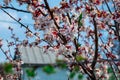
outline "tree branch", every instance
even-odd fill
[[[113,72],[116,79],[117,80],[115,72],[113,67],[112,66],[111,62],[113,62],[116,66],[116,67],[120,73],[120,71],[118,67],[115,62],[116,61],[120,61],[120,59],[108,59],[108,57],[105,53],[105,51],[103,51],[107,58],[107,60],[109,64],[112,69]],[[102,41],[101,37],[100,36],[100,38],[101,40],[104,45],[103,39]],[[107,48],[104,49],[108,52],[109,52]]]
[[[69,13],[67,13],[67,15],[70,25],[72,23],[71,20]]]
[[[112,13],[108,4],[106,1],[107,0],[104,0],[105,3],[107,7],[109,12],[112,14]]]
[[[116,79],[117,80],[118,80],[118,79],[113,66],[112,66],[111,62],[109,63],[114,75]]]
[[[98,36],[97,31],[98,33],[97,28],[97,24],[95,20],[95,16],[94,14],[93,21],[94,26],[95,38],[95,53],[92,64],[91,66],[94,71],[94,68],[96,64],[98,56]]]
[[[47,0],[44,0],[46,7],[47,10],[48,8],[48,12],[49,12],[52,19],[53,19],[54,23],[56,26],[56,27],[58,30],[59,32],[60,27],[59,26],[54,18],[53,12],[51,11],[48,3]],[[67,42],[67,41],[65,37],[65,36],[60,33],[58,33],[58,35],[63,42],[64,46]]]
[[[112,0],[114,6],[115,12],[117,10],[115,4],[116,3]]]
[[[4,12],[10,17],[18,23],[25,28],[30,32],[32,32],[29,28],[20,22],[8,13],[8,12],[1,8],[2,11]]]
[[[0,49],[4,54],[9,61],[12,61],[12,59],[8,56],[4,50],[0,47]]]
[[[34,33],[27,27],[29,26],[26,26],[22,23],[20,22],[8,13],[8,12],[1,8],[1,10],[7,14],[7,15],[18,23],[27,30],[28,30],[28,32]],[[51,43],[48,42],[42,39],[40,40],[43,41],[49,44]],[[39,38],[39,36],[35,34],[32,35],[37,36],[35,37]],[[52,45],[50,45],[50,46],[51,46]]]
[[[95,79],[90,72],[90,71],[87,70],[85,65],[84,64],[84,63],[78,61],[76,58],[77,53],[78,49],[78,43],[75,37],[74,42],[74,44],[76,49],[76,53],[75,51],[74,56],[76,60],[76,62],[72,64],[76,64],[82,67],[83,71],[92,79],[95,80]]]
[[[30,12],[25,10],[19,9],[13,7],[5,6],[1,6],[2,9],[11,9],[19,12],[30,13]]]
[[[51,11],[48,3],[47,0],[44,0],[46,7],[47,8],[49,13],[50,13],[52,19],[53,19],[55,26],[56,24],[57,29],[59,29],[59,27],[57,23],[54,18],[53,12]]]
[[[120,40],[120,36],[119,31],[119,24],[114,20],[116,31],[118,38],[119,42]],[[109,12],[110,12],[111,15],[112,13],[112,12],[107,2],[105,1],[107,0],[104,0]],[[116,10],[114,1],[112,0],[112,1],[114,5],[115,10]],[[119,53],[120,55],[120,52]],[[120,44],[120,43],[119,43],[119,44]]]

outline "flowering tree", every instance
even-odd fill
[[[21,25],[21,28],[25,28],[26,30],[25,34],[27,38],[22,41],[19,40],[19,37],[16,37],[14,33],[14,29],[12,27],[8,27],[12,34],[11,38],[15,41],[11,42],[7,41],[8,43],[8,47],[11,48],[11,47],[15,48],[15,54],[19,55],[18,46],[24,45],[25,46],[40,46],[40,44],[45,44],[41,47],[43,47],[46,53],[47,52],[52,51],[58,53],[57,57],[59,57],[59,55],[64,55],[67,65],[71,72],[71,77],[73,77],[75,72],[76,72],[80,73],[79,78],[82,75],[87,76],[85,77],[89,80],[99,80],[97,79],[103,80],[110,79],[110,75],[108,70],[111,69],[115,79],[117,80],[119,79],[120,69],[120,61],[119,57],[120,53],[120,1],[118,0],[61,0],[60,5],[53,8],[50,7],[48,1],[46,0],[17,0],[20,5],[27,4],[27,12],[26,10],[22,10],[14,7],[8,6],[10,5],[8,4],[12,2],[12,0],[4,0],[5,5],[1,5],[0,9],[8,15],[19,24]],[[20,20],[16,19],[5,10],[6,9],[10,9],[26,13],[28,13],[32,14],[32,17],[34,21],[34,30],[30,29],[29,26],[27,26],[20,22]],[[0,48],[10,62],[11,62],[18,65],[17,70],[21,69],[20,68],[21,60],[14,60],[10,55],[9,57],[10,50],[6,51],[2,48],[3,44],[1,38],[0,43]],[[118,46],[117,51],[114,51],[116,49],[112,48],[115,47],[114,43],[118,41],[117,48]],[[33,42],[28,41],[32,38]],[[34,41],[33,39],[34,37],[35,39]],[[77,72],[76,70],[77,67]]]

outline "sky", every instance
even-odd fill
[[[3,45],[4,44],[3,48],[6,50],[8,49],[7,46],[6,40],[12,41],[11,40],[10,36],[11,37],[10,31],[8,29],[9,26],[13,28],[14,30],[14,32],[18,37],[19,35],[20,39],[25,39],[25,37],[24,33],[25,29],[23,28],[21,29],[19,24],[17,23],[6,14],[1,10],[0,11],[0,40],[2,37],[3,41]],[[23,13],[8,9],[4,9],[15,18],[17,19],[21,18],[21,22],[25,24],[26,25],[28,25],[32,30],[33,28],[34,20],[32,19],[32,15],[28,13]],[[16,8],[26,10],[26,8],[27,10],[26,5],[23,5],[21,6],[14,0],[13,1],[10,5],[11,5]],[[54,7],[55,5],[59,5],[59,2],[62,0],[48,0],[48,2],[50,6],[50,7]],[[5,56],[0,50],[0,62],[4,62],[6,59],[5,60]],[[0,4],[1,5],[4,3],[1,1]],[[14,53],[13,50],[12,53]],[[13,54],[12,55],[13,57]]]

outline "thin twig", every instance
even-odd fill
[[[84,64],[81,63],[83,62],[79,62],[76,58],[77,53],[78,49],[78,43],[75,37],[74,42],[74,43],[76,50],[76,51],[74,55],[76,62],[71,64],[76,64],[82,67],[83,70],[92,80],[93,78],[91,74],[86,68]]]
[[[1,6],[2,9],[11,9],[19,12],[30,13],[30,12],[25,10],[19,9],[13,7],[5,6]]]
[[[53,12],[51,10],[47,1],[48,0],[44,0],[46,7],[47,8],[49,13],[50,13],[50,15],[53,20],[55,25],[56,25],[57,29],[59,29],[60,28],[54,18]]]
[[[13,59],[10,47],[8,46],[9,51],[11,59],[12,58]],[[6,41],[8,43],[9,43],[7,39]]]
[[[112,0],[111,0],[113,3],[115,11],[117,10],[115,4],[116,3]]]
[[[8,12],[1,8],[1,10],[7,14],[7,15],[18,23],[23,27],[29,32],[34,33],[27,27],[29,26],[26,26],[22,23],[20,22],[8,13]],[[49,44],[47,41],[41,39],[41,41],[43,41]],[[38,38],[40,37],[35,34],[32,35],[36,36]]]
[[[119,30],[119,24],[114,20],[116,31],[118,38],[119,42],[120,41],[120,37]],[[109,12],[110,12],[111,15],[112,13],[112,12],[107,2],[105,1],[107,0],[104,0]],[[115,3],[114,6],[115,8]],[[114,4],[114,1],[113,2]],[[120,43],[119,44],[120,46]],[[120,52],[119,53],[120,55]]]
[[[112,66],[111,62],[109,63],[114,75],[116,79],[117,80],[118,80],[118,79],[113,66]]]
[[[10,59],[10,58],[2,48],[1,46],[0,49],[4,54],[9,61],[12,61],[12,59]]]
[[[4,12],[10,17],[18,23],[25,28],[30,32],[32,33],[32,31],[27,27],[29,26],[26,26],[16,19],[8,13],[8,12],[1,8],[2,11]]]
[[[67,16],[70,24],[72,24],[71,19],[69,13],[67,13]]]
[[[109,6],[107,2],[105,1],[107,0],[104,0],[105,3],[107,7],[109,12],[112,14],[112,11],[111,11]]]
[[[117,80],[118,80],[115,73],[114,69],[111,64],[111,62],[113,62],[116,66],[118,70],[119,71],[120,71],[118,67],[115,62],[117,60],[118,61],[120,61],[120,59],[116,60],[118,59],[115,60],[111,59],[110,58],[111,61],[108,61],[109,64],[113,72],[116,79]],[[109,60],[107,54],[106,56],[105,51],[103,51],[107,58],[107,60]],[[101,37],[100,38],[101,40],[103,44],[104,44],[104,43]],[[105,48],[107,52],[109,52],[107,48]]]
[[[48,9],[49,14],[50,12],[51,19],[53,19],[55,25],[58,30],[58,32],[60,28],[55,19],[53,13],[50,8],[48,3],[47,0],[44,0],[45,6],[46,4],[46,9]],[[63,42],[64,45],[67,44],[67,41],[64,35],[62,35],[59,31],[58,35]]]

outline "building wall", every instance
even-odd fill
[[[36,71],[37,75],[33,78],[30,79],[33,80],[68,80],[67,70],[65,69],[61,70],[61,69],[56,68],[56,73],[49,75],[42,71],[42,68],[38,68]],[[23,68],[23,71],[22,80],[29,80],[29,79],[26,74],[26,69],[28,68]]]

